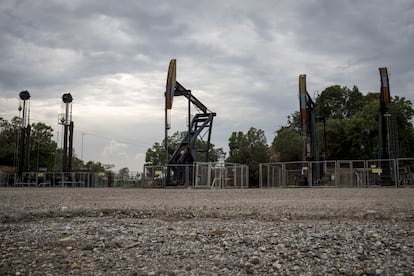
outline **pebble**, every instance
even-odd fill
[[[274,190],[238,190],[220,191],[212,197],[216,191],[138,190],[128,190],[117,204],[124,204],[124,198],[131,194],[151,193],[151,196],[138,200],[128,207],[108,208],[114,204],[89,210],[76,209],[65,200],[65,211],[70,217],[62,215],[58,203],[53,204],[53,196],[48,195],[47,200],[41,202],[50,209],[45,214],[29,215],[18,220],[3,220],[0,226],[1,235],[0,242],[0,275],[211,275],[339,275],[413,275],[414,242],[413,237],[414,222],[412,201],[406,204],[399,199],[412,190],[405,190],[398,195],[399,201],[389,201],[388,197],[380,199],[383,204],[364,203],[376,190],[369,190],[363,201],[342,199],[346,189],[321,190],[299,189],[294,192],[312,194],[292,202],[275,200],[276,194],[286,195],[290,190],[280,189],[270,199],[265,197]],[[320,202],[314,200],[315,193],[330,193],[329,200]],[[107,191],[95,190],[108,196],[119,191],[111,189]],[[76,192],[69,189],[63,191],[51,189],[54,194]],[[242,199],[245,193],[255,195],[252,200]],[[171,196],[174,200],[160,199],[160,195]],[[186,198],[181,198],[181,193],[195,193]],[[335,192],[339,200],[332,204]],[[354,195],[366,190],[353,190]],[[363,211],[368,207],[376,212]],[[386,189],[387,193],[394,193],[392,189]],[[76,197],[70,195],[71,200],[76,201]],[[81,190],[82,196],[89,191]],[[142,200],[148,205],[139,205]],[[210,208],[206,202],[213,203]],[[7,191],[2,191],[1,198]],[[93,196],[88,201],[93,202]]]
[[[272,265],[273,268],[279,270],[283,267],[282,266],[279,262],[274,262]]]
[[[260,262],[260,258],[257,256],[252,256],[250,260],[251,263],[255,265],[259,264]]]

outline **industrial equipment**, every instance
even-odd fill
[[[19,92],[19,99],[23,102],[23,105],[20,105],[18,109],[21,113],[20,129],[20,133],[18,151],[18,174],[20,178],[23,172],[28,171],[30,144],[30,136],[31,132],[30,119],[30,103],[29,101],[31,96],[29,92],[27,90]]]
[[[303,145],[302,154],[302,161],[320,161],[319,144],[318,137],[316,129],[316,123],[317,117],[315,104],[309,95],[307,91],[306,84],[306,75],[302,73],[299,77],[299,92],[300,112],[302,132]],[[313,166],[311,174],[312,184],[316,184],[321,178],[321,170],[320,166]],[[307,177],[308,175],[308,168],[303,166],[302,170],[302,174],[301,185],[309,185]]]
[[[71,93],[66,93],[62,95],[62,100],[65,106],[65,114],[60,114],[59,119],[59,124],[63,125],[64,129],[63,153],[62,160],[62,172],[71,172],[72,170],[73,143],[73,138],[74,124],[72,120],[72,103],[73,99]]]
[[[389,82],[388,72],[386,67],[379,68],[381,82],[380,97],[379,120],[379,135],[378,158],[381,159],[393,159],[398,157],[397,148],[397,135],[395,123],[395,119],[392,115],[390,108],[391,100]]]
[[[391,102],[389,79],[387,67],[379,68],[379,70],[381,83],[380,94],[379,123],[378,128],[378,135],[379,139],[378,146],[378,155],[379,163],[376,167],[381,168],[382,172],[380,176],[380,185],[386,186],[387,185],[394,185],[395,179],[395,174],[391,159],[398,158],[397,140],[396,119],[390,108]]]
[[[217,113],[212,112],[192,94],[191,90],[187,89],[176,80],[176,60],[172,59],[170,62],[168,71],[165,96],[165,147],[167,154],[167,178],[166,185],[178,185],[178,183],[182,173],[179,165],[190,164],[201,160],[201,156],[204,156],[205,161],[207,161],[209,157],[211,136],[213,120]],[[172,107],[173,99],[178,96],[183,96],[188,99],[188,129],[185,136],[177,148],[171,155],[169,154],[170,150],[168,143],[168,131],[171,127],[170,114]],[[197,140],[203,141],[206,145],[206,147],[202,148],[197,147]],[[198,111],[192,118],[191,109],[192,105]],[[170,181],[172,177],[177,181]]]

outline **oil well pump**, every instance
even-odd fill
[[[210,149],[210,144],[213,120],[217,113],[212,112],[187,89],[176,80],[176,60],[172,59],[169,64],[166,87],[165,98],[165,147],[167,154],[167,178],[166,185],[178,185],[184,175],[181,165],[187,165],[201,160],[201,156],[208,160]],[[170,155],[168,141],[168,131],[171,127],[171,118],[170,114],[172,107],[174,97],[183,96],[188,100],[188,129],[185,136],[182,140],[177,149]],[[207,146],[202,148],[197,147],[197,140],[203,141]],[[193,117],[191,113],[192,105],[197,110]]]
[[[395,117],[393,117],[390,108],[391,100],[389,82],[388,72],[386,67],[379,68],[381,82],[380,97],[379,120],[379,135],[378,158],[381,159],[394,159],[398,157],[396,135],[397,137],[395,122]]]
[[[390,108],[391,102],[389,79],[387,67],[379,68],[381,84],[380,93],[379,123],[378,128],[378,135],[379,139],[378,144],[378,155],[379,163],[378,165],[382,170],[380,182],[381,185],[393,185],[394,181],[392,161],[391,160],[398,157],[397,139],[396,120],[395,116],[393,116]]]
[[[19,92],[19,97],[22,103],[18,109],[21,114],[20,129],[20,133],[18,151],[18,174],[20,178],[23,172],[28,171],[30,144],[30,136],[31,132],[30,119],[30,99],[31,95],[27,90]]]
[[[318,138],[316,127],[317,120],[316,107],[315,103],[311,98],[307,91],[306,84],[306,75],[302,73],[299,77],[299,92],[300,112],[303,144],[302,155],[302,161],[320,161],[319,143]],[[321,179],[321,165],[316,165],[312,167],[312,183]],[[308,168],[304,167],[302,170],[302,174],[301,185],[308,185],[307,172]]]

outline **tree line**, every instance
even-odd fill
[[[62,150],[53,139],[53,128],[45,123],[39,122],[31,124],[31,129],[28,156],[28,171],[62,171]],[[19,117],[15,117],[10,121],[4,119],[0,121],[0,166],[16,167],[18,156],[17,157],[18,151],[20,130],[21,123]],[[74,155],[72,162],[72,167],[73,171],[103,172],[111,170],[115,165],[110,164],[103,164],[100,162],[91,161],[85,162]],[[129,168],[122,168],[119,172],[124,174]]]
[[[358,160],[373,159],[377,157],[378,147],[378,138],[379,93],[368,93],[364,96],[355,85],[352,89],[345,86],[334,85],[326,88],[315,99],[318,118],[317,131],[322,156],[327,160],[342,160],[351,159]],[[297,110],[287,117],[287,121],[285,125],[276,130],[272,141],[269,145],[263,130],[252,127],[245,133],[238,131],[232,132],[228,140],[229,154],[212,144],[209,159],[204,161],[212,161],[223,160],[227,162],[245,164],[249,166],[251,183],[257,183],[258,177],[258,168],[260,163],[283,161],[301,161],[303,141],[301,135],[300,115]],[[53,139],[53,128],[41,122],[31,124],[31,133],[29,155],[29,170],[34,171],[41,169],[49,171],[61,171],[61,165],[62,151]],[[414,157],[414,131],[413,122],[414,110],[411,102],[403,97],[393,96],[390,108],[397,131],[398,157]],[[0,120],[0,166],[16,166],[18,139],[20,128],[19,118],[15,117],[10,121]],[[145,161],[149,165],[162,165],[166,163],[167,152],[164,147],[164,141],[154,143],[152,147],[147,149]],[[85,162],[74,155],[72,164],[74,171],[104,172],[110,170],[114,166],[92,161]],[[169,150],[171,155],[185,136],[186,132],[177,132],[168,138]],[[206,143],[200,140],[196,146],[202,149],[207,147]],[[129,168],[121,168],[120,173],[125,174]]]
[[[363,95],[355,85],[352,89],[335,85],[325,89],[315,100],[318,119],[317,130],[321,152],[326,160],[361,160],[377,158],[379,137],[378,132],[379,125],[378,121],[380,104],[379,99],[379,93],[370,93]],[[403,97],[394,96],[390,105],[391,117],[396,127],[397,135],[398,158],[414,157],[414,129],[412,121],[414,112],[411,102]],[[300,135],[301,129],[299,112],[295,112],[288,117],[287,124],[278,130],[272,144],[273,150],[278,153],[281,161],[287,161],[300,160],[303,141]]]

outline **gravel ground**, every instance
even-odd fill
[[[0,275],[244,275],[248,274],[261,275],[414,275],[414,189],[375,188],[369,189],[338,189],[334,188],[298,189],[196,190],[188,189],[174,190],[136,189],[0,189]]]

